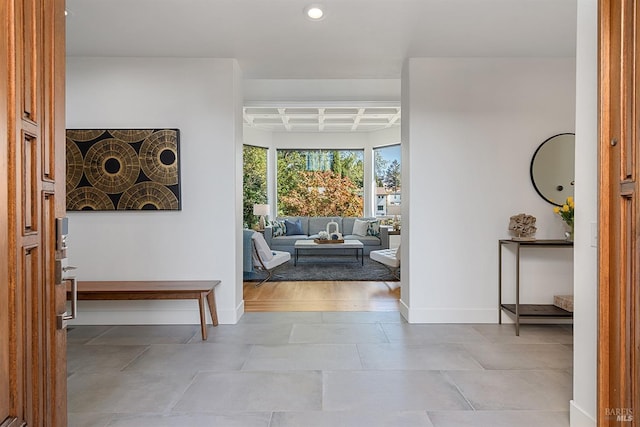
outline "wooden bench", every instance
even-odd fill
[[[77,298],[81,300],[137,300],[184,299],[198,299],[199,307],[202,339],[207,340],[205,301],[208,305],[214,327],[218,325],[214,288],[221,282],[217,280],[207,280],[205,281],[78,281]],[[70,297],[70,291],[68,287],[68,294]]]

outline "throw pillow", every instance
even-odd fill
[[[373,221],[368,221],[366,235],[370,236],[379,237],[380,235],[380,223],[377,219]]]
[[[299,219],[295,221],[285,220],[286,235],[288,236],[295,235],[304,235],[302,228],[301,220]]]
[[[286,230],[285,223],[284,221],[275,220],[271,222],[272,230],[272,237],[284,236],[286,234]]]
[[[352,235],[362,236],[366,236],[369,224],[369,222],[363,220],[355,219]]]

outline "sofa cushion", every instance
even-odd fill
[[[283,221],[288,220],[294,222],[298,220],[300,220],[302,227],[302,234],[308,235],[309,234],[309,217],[303,216],[287,216],[283,217],[279,217],[276,219]]]
[[[331,222],[336,222],[338,225],[339,232],[342,232],[342,218],[338,217],[309,217],[309,227],[308,234],[313,235],[317,234],[321,231],[326,231],[327,224]]]
[[[288,236],[301,235],[305,235],[307,234],[303,232],[301,220],[299,219],[298,219],[294,221],[286,219],[285,218],[284,224],[285,222],[286,233],[284,233]]]
[[[345,241],[346,240],[358,240],[363,243],[364,246],[378,246],[382,243],[381,242],[380,238],[372,236],[371,236],[346,235],[348,236],[344,236]]]
[[[353,233],[353,228],[354,222],[356,218],[352,217],[344,217],[342,220],[342,229],[341,231],[343,235],[352,235]]]
[[[356,218],[354,222],[352,234],[358,236],[368,236],[367,231],[369,226],[369,222],[364,220],[357,219]]]
[[[393,249],[387,249],[381,250],[371,251],[369,255],[372,260],[376,261],[391,267],[396,268],[400,266],[400,260],[399,256],[400,248],[395,248]]]
[[[284,221],[279,220],[275,220],[271,222],[272,230],[272,237],[276,237],[285,235],[286,233],[286,227]]]
[[[276,238],[273,238],[271,242],[272,247],[279,246],[293,246],[297,240],[306,240],[309,238],[305,235],[298,235],[288,236],[284,235],[286,236],[280,236]]]
[[[376,220],[372,220],[374,221],[368,221],[368,225],[366,234],[369,236],[379,237],[380,235],[380,221]]]

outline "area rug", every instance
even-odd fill
[[[293,259],[275,269],[271,281],[398,281],[385,266],[371,259],[365,255],[364,260],[364,267],[360,262],[356,262],[354,257],[310,256],[304,256],[300,258],[296,267]],[[265,273],[258,270],[254,273],[245,273],[244,281],[258,281],[266,277]]]

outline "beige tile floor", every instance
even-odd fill
[[[148,326],[75,326],[68,332],[68,397],[69,425],[78,427],[145,426],[319,427],[330,426],[456,427],[469,426],[504,427],[557,427],[569,425],[568,407],[572,394],[572,330],[570,326],[523,325],[520,337],[515,337],[513,325],[409,325],[395,312],[309,313],[246,313],[238,325],[223,325],[209,329],[209,341],[202,342],[198,325]]]

